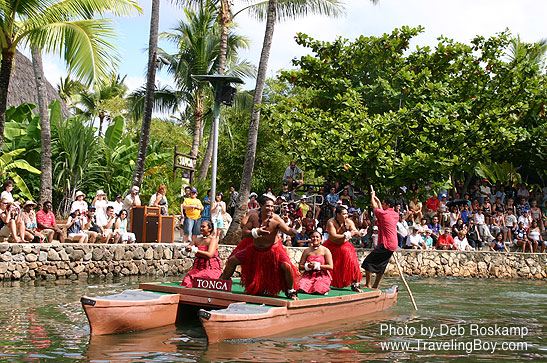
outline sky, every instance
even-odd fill
[[[405,25],[413,27],[420,25],[426,29],[410,43],[411,49],[425,45],[434,46],[438,37],[442,35],[467,44],[475,35],[490,36],[509,28],[513,35],[519,34],[523,42],[534,42],[547,37],[547,23],[544,18],[547,13],[547,0],[460,0],[454,1],[432,0],[380,0],[376,6],[366,0],[345,0],[346,15],[342,17],[333,19],[320,16],[309,16],[304,19],[285,21],[276,25],[268,69],[268,76],[273,78],[279,70],[291,68],[291,60],[306,54],[307,50],[297,45],[293,39],[297,32],[303,32],[315,39],[329,41],[341,37],[352,40],[361,35],[370,36],[377,36]],[[151,0],[137,0],[143,11],[142,15],[115,19],[119,36],[116,42],[122,59],[119,70],[122,76],[126,75],[126,83],[131,91],[144,84],[147,56],[146,48],[149,36]],[[251,43],[250,50],[240,51],[240,56],[258,66],[263,39],[265,24],[249,17],[247,13],[242,12],[234,20],[238,26],[235,30],[238,34],[248,37]],[[183,10],[164,0],[161,3],[160,32],[169,31],[181,20],[185,18]],[[45,55],[44,60],[45,75],[54,86],[66,73],[63,64],[56,57]],[[156,81],[161,84],[172,84],[167,74],[159,71]],[[246,80],[244,89],[254,89],[254,80]],[[246,1],[234,0],[235,11],[241,8]],[[159,46],[169,50],[170,45],[161,40]]]

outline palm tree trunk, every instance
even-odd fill
[[[134,173],[133,172],[132,186],[141,186],[144,173],[146,157],[146,152],[148,147],[154,97],[156,69],[157,50],[158,36],[159,20],[160,0],[152,0],[152,6],[150,26],[149,47],[149,52],[147,76],[146,91],[143,118],[141,129],[141,134]]]
[[[98,136],[100,139],[102,132],[103,128],[103,124],[105,116],[106,116],[104,112],[105,111],[99,111],[98,118],[99,116],[99,131]]]
[[[233,221],[222,243],[229,243],[233,244],[239,242],[241,233],[240,228],[240,223],[245,211],[248,198],[249,197],[256,154],[257,139],[260,119],[260,111],[259,106],[261,105],[263,92],[265,84],[267,69],[273,36],[276,17],[277,0],[269,0],[268,4],[267,19],[265,33],[258,71],[253,101],[246,153],[243,168],[242,178],[239,190],[240,204],[236,209],[233,217]]]
[[[13,60],[15,56],[14,52],[3,51],[0,69],[0,155],[2,155],[2,149],[4,136],[5,120],[7,105],[8,90],[13,64]]]
[[[47,106],[45,79],[41,54],[40,50],[36,48],[31,48],[34,73],[37,93],[39,114],[40,114],[41,128],[41,164],[40,187],[39,204],[42,205],[46,201],[52,201],[52,166],[51,135],[51,128],[49,114]]]
[[[190,155],[195,158],[198,154],[199,150],[199,146],[201,130],[201,125],[204,113],[203,108],[203,97],[200,90],[198,88],[196,96],[196,103],[193,114],[194,120],[194,124],[193,141],[191,150]]]
[[[200,166],[199,174],[198,175],[198,180],[202,181],[206,179],[207,177],[208,172],[210,163],[211,163],[213,151],[213,131],[214,125],[211,121],[209,137],[206,151],[202,162]]]
[[[225,72],[227,52],[228,32],[228,27],[231,21],[231,14],[230,5],[228,0],[221,0],[219,11],[219,20],[221,28],[221,37],[219,47],[218,70],[218,74],[224,74]]]

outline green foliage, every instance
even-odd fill
[[[408,50],[409,41],[424,29],[403,27],[380,37],[359,37],[353,42],[340,38],[331,43],[316,41],[304,34],[299,34],[296,41],[312,52],[293,62],[299,69],[283,72],[280,78],[290,88],[264,108],[264,114],[287,149],[306,169],[315,169],[318,174],[340,179],[353,180],[363,186],[375,184],[393,187],[404,185],[412,180],[421,183],[433,180],[442,184],[449,175],[462,171],[473,172],[478,162],[500,162],[506,160],[517,165],[530,164],[537,168],[546,168],[546,154],[537,152],[547,147],[546,119],[543,108],[546,101],[545,77],[539,65],[525,60],[504,61],[511,37],[507,31],[490,38],[477,37],[466,45],[440,36],[436,48],[420,47],[413,51]],[[290,147],[299,139],[298,148]]]
[[[521,175],[517,172],[515,167],[510,163],[506,162],[500,163],[493,163],[488,165],[481,162],[478,162],[474,173],[482,178],[486,178],[492,183],[500,183],[503,185],[507,185],[507,183],[521,183],[522,179]]]
[[[18,149],[3,153],[0,157],[0,180],[12,179],[21,193],[15,193],[15,198],[23,197],[32,200],[33,198],[31,192],[30,192],[24,179],[19,174],[22,169],[34,174],[40,174],[40,171],[29,164],[26,160],[20,159],[20,155],[24,153],[25,149]]]

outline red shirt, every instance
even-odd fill
[[[37,223],[49,227],[53,226],[56,222],[55,215],[50,211],[46,214],[43,210],[39,210],[36,214]],[[38,232],[39,231],[43,230],[39,227],[38,228]]]
[[[374,212],[376,217],[379,224],[378,245],[383,245],[387,249],[391,251],[396,251],[398,247],[397,230],[396,226],[399,219],[399,214],[395,212],[393,208],[389,208],[385,210],[377,208]]]
[[[454,241],[453,237],[449,234],[441,234],[443,235],[439,236],[437,244],[437,249],[441,246],[445,245],[449,246],[450,249],[453,249],[454,245]]]
[[[440,202],[437,198],[433,197],[430,197],[426,202],[426,208],[435,211],[437,211],[440,204]]]

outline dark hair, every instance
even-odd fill
[[[341,212],[348,209],[344,206],[337,206],[335,209],[335,214],[337,215],[343,213]]]
[[[387,196],[389,197],[384,197],[383,202],[388,205],[390,206],[388,207],[394,207],[395,205],[395,200],[391,197]]]
[[[315,233],[319,234],[320,238],[322,238],[322,234],[318,231],[316,230],[314,230],[308,234],[308,237],[311,238],[311,236]]]
[[[183,189],[185,189],[185,191],[189,189],[191,190],[191,187],[189,186],[187,186]]]
[[[52,205],[52,202],[48,200],[46,200],[43,204],[44,207],[47,203],[48,204]]]
[[[120,212],[118,214],[118,216],[119,218],[124,211],[128,216],[128,211],[124,209],[120,210]]]
[[[109,211],[107,210],[114,209],[114,207],[112,206],[107,206],[106,210]]]
[[[13,180],[9,179],[8,179],[4,181],[3,186],[4,190],[7,186],[11,186],[9,185],[13,186],[14,182]]]
[[[503,233],[501,232],[499,232],[497,233],[495,238],[496,238],[497,240],[498,236],[502,236],[502,240],[503,238]]]
[[[75,218],[76,216],[76,212],[78,212],[78,215],[79,213],[80,215],[79,210],[76,210],[74,211],[68,215],[72,218]]]
[[[258,198],[258,202],[260,205],[264,205],[268,200],[270,200],[272,199],[264,195],[263,195]]]
[[[202,223],[202,224],[205,223],[207,224],[211,231],[212,233],[214,229],[214,226],[212,222],[213,221],[208,220],[204,220]]]

